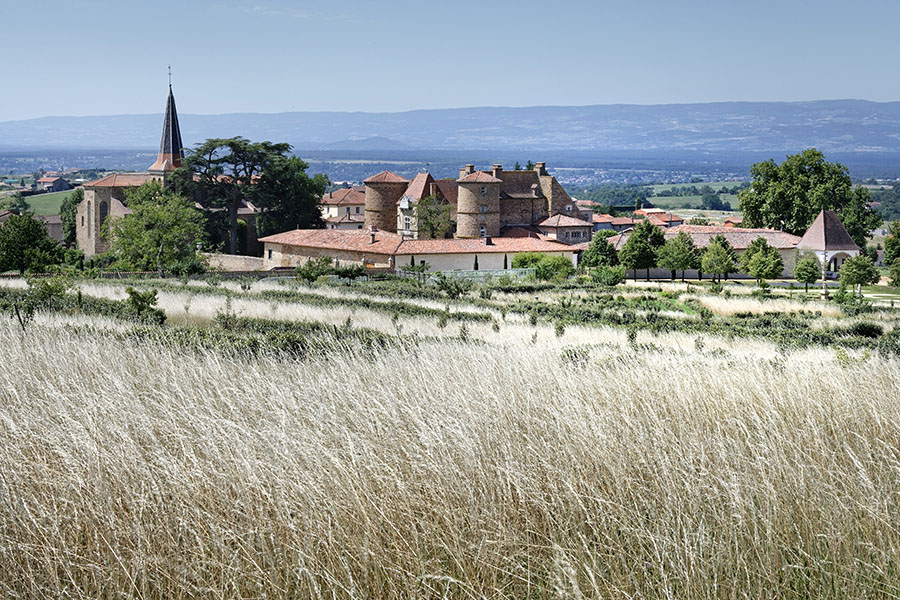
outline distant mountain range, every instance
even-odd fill
[[[299,150],[375,151],[379,150],[540,151],[607,151],[791,152],[813,146],[827,152],[900,152],[900,102],[879,103],[860,100],[827,100],[804,102],[733,102],[694,104],[561,106],[512,108],[498,107],[421,110],[396,113],[330,112],[295,112],[272,114],[179,115],[185,144],[191,145],[207,138],[241,135],[252,140],[287,141]],[[162,114],[79,117],[48,117],[28,120],[0,122],[0,150],[55,149],[152,149],[158,144]]]

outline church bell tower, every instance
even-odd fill
[[[151,174],[160,175],[165,179],[172,171],[181,166],[184,153],[171,81],[171,68],[169,74],[169,90],[158,157],[156,162],[147,169]]]

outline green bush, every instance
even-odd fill
[[[304,264],[298,266],[295,270],[297,278],[303,281],[310,283],[314,282],[321,276],[333,273],[333,264],[332,259],[325,257],[320,257],[307,260]]]
[[[619,265],[615,266],[604,266],[596,268],[591,271],[591,277],[592,281],[602,286],[611,287],[624,283],[626,279],[626,272],[624,266]]]

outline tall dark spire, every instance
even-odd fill
[[[158,157],[156,161],[148,170],[152,172],[165,172],[173,170],[180,166],[184,154],[174,97],[171,84],[171,69],[169,73],[170,82],[161,140]]]

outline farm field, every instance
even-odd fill
[[[698,195],[690,196],[653,196],[647,199],[656,207],[668,209],[699,208],[701,205],[702,197]],[[723,194],[719,196],[723,201],[727,201],[735,209],[737,209],[738,203],[738,196],[731,194]]]
[[[36,215],[42,216],[49,215],[58,215],[60,211],[61,205],[65,198],[73,192],[72,189],[67,191],[34,195],[26,198],[31,211]]]
[[[750,283],[726,283],[723,291],[695,283],[632,282],[610,289],[577,280],[560,284],[495,280],[450,299],[444,290],[412,279],[301,284],[290,278],[224,281],[215,276],[202,280],[78,280],[64,294],[33,296],[37,285],[15,278],[0,280],[0,308],[6,315],[39,297],[33,322],[0,319],[0,342],[8,351],[0,369],[0,593],[7,597],[576,598],[894,597],[900,593],[900,313],[887,307],[830,303],[787,290],[757,298]],[[156,292],[160,316],[132,301],[128,288]]]

